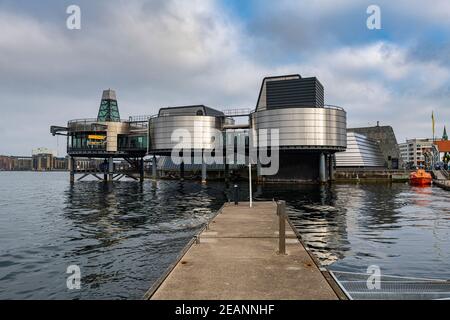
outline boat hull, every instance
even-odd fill
[[[430,178],[410,178],[410,183],[413,185],[424,186],[431,185],[432,181],[432,179]]]
[[[412,185],[423,186],[431,185],[432,181],[432,177],[431,174],[428,173],[423,170],[419,170],[410,174],[410,182]]]

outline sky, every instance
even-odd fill
[[[64,137],[51,137],[49,125],[65,125],[69,119],[93,118],[97,116],[102,90],[110,88],[116,89],[121,116],[156,114],[160,107],[196,104],[204,104],[217,109],[254,108],[262,79],[268,75],[299,74],[305,77],[316,76],[325,88],[325,103],[344,107],[348,117],[348,127],[375,125],[379,120],[381,125],[392,125],[399,143],[407,138],[431,137],[431,113],[436,114],[436,136],[442,135],[444,124],[450,126],[450,0],[425,1],[419,0],[346,0],[342,1],[324,0],[147,0],[70,0],[0,0],[0,155],[30,155],[33,148],[44,147],[58,150],[59,155],[65,155]],[[68,30],[66,8],[73,3],[81,8],[81,30]],[[381,12],[381,30],[369,30],[366,25],[368,5],[379,5]]]

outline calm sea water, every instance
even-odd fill
[[[95,181],[80,182],[70,187],[67,173],[0,172],[0,299],[139,299],[172,262],[188,241],[227,199],[231,193],[220,183],[210,183],[206,186],[193,182],[164,181],[139,183],[132,181],[124,181],[110,185]],[[273,186],[255,187],[255,198],[262,199],[286,199],[291,217],[307,244],[321,261],[332,269],[364,272],[369,265],[377,263],[385,274],[450,279],[450,193],[437,188],[413,188],[405,184],[379,185],[337,185],[329,187],[311,186]],[[69,265],[77,265],[81,268],[82,289],[69,291],[66,286],[66,270]],[[241,184],[241,195],[244,200],[249,195],[245,184]]]

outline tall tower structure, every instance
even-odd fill
[[[115,91],[110,89],[103,91],[102,98],[98,114],[97,121],[102,122],[120,122],[120,115]]]

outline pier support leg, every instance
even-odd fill
[[[257,157],[257,182],[258,182],[262,181],[261,170],[261,164],[260,159],[261,158]]]
[[[111,182],[113,181],[114,171],[114,160],[111,156],[109,159],[108,167],[109,181]]]
[[[184,162],[181,162],[180,167],[180,180],[183,181],[184,179],[184,174],[185,166]]]
[[[140,177],[140,182],[142,183],[144,180],[144,160],[142,157],[139,162],[141,163],[139,163]]]
[[[330,154],[329,161],[329,179],[330,181],[334,181],[335,180],[334,167],[334,160],[335,155],[334,154]]]
[[[206,184],[207,176],[207,170],[205,161],[204,156],[202,153],[202,184]]]
[[[70,157],[69,160],[70,179],[70,182],[72,185],[75,181],[75,159],[74,157]]]
[[[229,180],[229,164],[225,162],[225,182],[227,182],[228,184]]]
[[[107,176],[108,168],[108,162],[106,158],[105,157],[103,164],[103,171],[104,181],[106,182],[108,179],[108,174]]]
[[[320,154],[319,169],[319,180],[321,183],[325,183],[326,181],[326,171],[325,158],[325,154],[323,153]]]
[[[152,179],[155,180],[157,179],[157,162],[156,157],[157,156],[153,155],[152,168]]]

